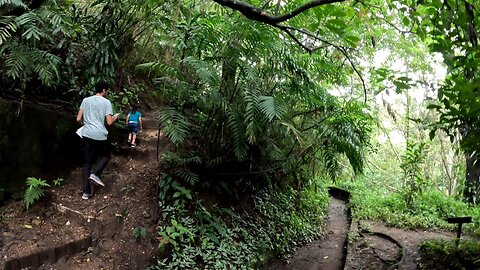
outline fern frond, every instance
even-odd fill
[[[198,182],[199,178],[199,176],[191,171],[187,169],[183,168],[177,168],[174,170],[174,174],[191,185],[193,185]]]
[[[220,79],[218,71],[211,65],[208,62],[196,59],[192,57],[188,57],[183,60],[184,63],[194,68],[195,71],[197,76],[199,77],[200,81],[208,85],[212,88],[213,88],[219,85]]]
[[[45,52],[40,52],[36,54],[36,55],[41,57],[34,59],[35,63],[34,71],[37,73],[40,79],[44,85],[49,86],[53,85],[58,77],[59,77],[58,68],[61,62],[61,58],[55,55]]]
[[[27,12],[15,18],[15,22],[20,26],[28,25],[32,25],[37,22],[39,21],[38,15],[33,12]]]
[[[23,1],[19,0],[0,0],[0,7],[7,5],[12,5],[10,6],[22,8],[26,10],[28,9],[27,5],[24,4]]]
[[[5,23],[0,23],[0,25],[5,25],[1,27],[0,28],[0,45],[1,45],[12,36],[12,33],[16,32],[18,28],[18,26],[14,20],[12,20]]]
[[[170,107],[166,107],[159,109],[155,114],[156,121],[163,124],[163,131],[165,135],[173,144],[178,145],[184,142],[188,135],[188,131],[192,125],[189,121],[187,117],[184,116],[174,108]]]
[[[22,48],[24,47],[17,43],[7,43],[0,51],[0,55],[2,55],[5,60],[4,64],[6,68],[6,75],[14,79],[24,78],[24,74],[28,74],[30,65],[29,58],[30,53]]]
[[[227,118],[227,127],[230,131],[233,137],[234,147],[234,153],[237,159],[242,160],[247,156],[247,152],[248,148],[245,139],[245,130],[244,126],[243,119],[239,113],[235,110],[229,107],[226,107],[225,111]]]
[[[172,74],[172,75],[176,73],[175,71],[177,70],[171,66],[163,63],[157,62],[150,62],[146,63],[140,64],[135,67],[136,69],[142,71],[146,71],[150,72],[152,71],[160,73],[168,74]]]
[[[24,199],[25,205],[27,209],[36,201],[42,197],[44,196],[44,188],[46,187],[50,187],[50,186],[45,180],[39,179],[32,177],[28,177],[27,180],[27,185],[28,187],[24,195]]]
[[[280,119],[282,118],[286,111],[285,108],[279,105],[272,96],[260,96],[259,99],[259,108],[262,113],[266,116],[269,121],[271,121],[275,118]]]
[[[328,174],[332,179],[335,183],[339,170],[339,163],[337,157],[334,152],[329,149],[324,149],[322,152],[322,157]]]
[[[259,128],[259,122],[257,121],[257,117],[259,109],[259,98],[258,94],[252,91],[245,91],[244,95],[245,109],[244,122],[246,127],[245,131],[247,139],[250,144],[254,144],[257,140],[256,135]]]

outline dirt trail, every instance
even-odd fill
[[[326,226],[325,235],[322,239],[314,241],[296,251],[292,258],[290,259],[288,264],[277,261],[265,268],[272,270],[277,269],[294,270],[292,269],[313,270],[336,270],[343,269],[345,257],[345,244],[347,240],[349,222],[347,218],[347,208],[344,202],[331,196],[328,211],[328,220]]]
[[[453,239],[455,235],[451,232],[436,230],[407,230],[389,227],[383,225],[379,223],[370,221],[359,221],[360,227],[370,232],[374,232],[389,236],[399,243],[404,250],[404,259],[395,267],[395,263],[401,259],[402,251],[399,247],[392,242],[367,232],[361,233],[360,237],[353,243],[349,246],[346,266],[345,270],[368,269],[390,269],[411,270],[417,268],[417,262],[420,258],[418,251],[418,244],[428,239]],[[352,229],[355,229],[356,225],[352,225]]]
[[[155,238],[157,218],[160,214],[156,202],[158,182],[157,145],[157,127],[151,114],[145,114],[144,131],[140,134],[137,148],[130,148],[126,141],[116,147],[111,160],[102,176],[105,187],[94,186],[94,196],[88,200],[81,199],[81,168],[76,168],[60,187],[52,188],[45,200],[25,212],[23,208],[23,202],[12,202],[0,223],[0,237],[2,241],[0,248],[0,269],[18,269],[31,266],[35,269],[82,269],[143,269],[150,264],[158,243]],[[145,231],[146,236],[134,235],[134,229]],[[160,142],[160,151],[167,147],[163,138]]]

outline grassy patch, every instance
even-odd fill
[[[446,269],[480,269],[480,243],[473,241],[468,241],[462,240],[457,248],[455,241],[439,240],[429,240],[420,244],[419,247],[421,258],[417,268],[421,270]]]
[[[381,221],[389,225],[402,228],[431,228],[454,229],[456,225],[448,224],[445,218],[457,216],[471,216],[473,221],[471,224],[464,224],[464,231],[480,235],[480,208],[467,205],[463,202],[447,196],[440,192],[432,189],[428,189],[414,197],[411,207],[407,207],[406,200],[402,192],[388,192],[381,188],[375,187],[363,181],[356,182],[343,182],[338,185],[352,192],[351,204],[355,218]]]

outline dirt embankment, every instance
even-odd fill
[[[102,177],[106,187],[93,186],[95,195],[88,200],[81,199],[81,163],[59,187],[55,187],[48,191],[46,198],[27,211],[24,210],[23,202],[11,202],[1,211],[0,230],[0,269],[18,269],[26,267],[41,269],[142,269],[151,264],[151,258],[155,256],[155,252],[157,245],[155,228],[159,214],[157,203],[158,169],[157,156],[157,126],[149,113],[144,118],[144,130],[139,136],[140,141],[135,149],[127,145],[125,133],[125,143],[116,147],[111,160]],[[163,139],[159,141],[161,152],[166,144]]]

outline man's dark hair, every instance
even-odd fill
[[[96,83],[95,88],[96,93],[101,93],[104,89],[107,90],[109,89],[109,85],[106,81],[102,80],[100,80]]]

